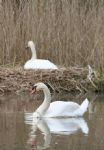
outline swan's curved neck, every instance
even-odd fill
[[[30,48],[32,53],[32,55],[31,59],[37,59],[37,57],[36,50],[34,45],[33,44]]]
[[[43,90],[44,94],[44,101],[43,102],[36,111],[37,112],[41,115],[39,116],[43,116],[49,107],[50,105],[51,100],[51,96],[50,92],[48,88],[44,88]]]

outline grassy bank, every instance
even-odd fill
[[[25,46],[28,40],[32,40],[35,42],[38,55],[38,58],[44,58],[49,59],[53,62],[64,67],[75,66],[85,67],[89,64],[98,70],[103,72],[104,64],[104,8],[104,2],[101,0],[97,1],[97,0],[48,0],[6,0],[1,0],[0,3],[0,64],[2,65],[7,64],[11,64],[15,65],[16,63],[23,64],[29,57],[30,53],[25,51]]]

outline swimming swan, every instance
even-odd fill
[[[81,105],[78,104],[74,102],[68,102],[60,101],[56,101],[51,103],[51,96],[50,92],[48,88],[44,83],[40,82],[36,84],[32,87],[32,92],[31,92],[32,94],[36,92],[37,91],[42,90],[44,94],[45,97],[43,102],[37,109],[33,114],[33,117],[70,117],[83,116],[84,114],[87,110],[89,103],[88,99],[86,98]]]
[[[51,62],[48,60],[41,59],[37,59],[36,51],[35,46],[33,42],[34,41],[29,41],[28,44],[27,48],[28,47],[31,49],[32,55],[31,59],[26,62],[24,66],[24,69],[28,69],[26,70],[31,69],[58,69],[56,65],[55,65]]]

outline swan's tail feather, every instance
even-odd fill
[[[86,98],[82,103],[77,111],[75,112],[77,116],[83,116],[86,111],[87,111],[89,104],[89,100]]]

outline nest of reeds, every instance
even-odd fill
[[[0,68],[0,93],[13,92],[17,92],[15,93],[29,91],[30,87],[31,89],[31,84],[34,84],[41,81],[42,82],[48,82],[54,89],[57,92],[63,91],[68,92],[87,92],[90,88],[91,90],[91,86],[90,82],[87,77],[88,73],[88,69],[86,68],[77,68],[73,67],[69,68],[62,68],[58,70],[28,70],[26,71],[21,68],[15,68],[17,69],[10,68]]]

